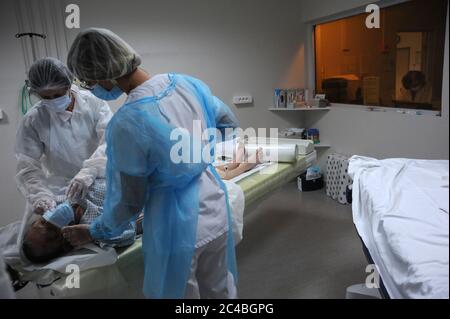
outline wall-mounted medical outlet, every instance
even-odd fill
[[[250,95],[247,95],[243,96],[234,96],[233,99],[233,104],[237,105],[244,104],[251,104],[253,101],[253,97]]]

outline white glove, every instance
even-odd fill
[[[54,209],[56,206],[56,201],[50,198],[40,198],[34,202],[32,206],[33,208],[33,212],[37,214],[41,215],[47,211]]]
[[[85,171],[81,170],[71,181],[68,186],[66,194],[67,198],[70,202],[75,202],[76,200],[80,200],[84,198],[87,194],[89,187],[94,183],[94,177],[90,174]]]

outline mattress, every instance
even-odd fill
[[[143,259],[141,249],[142,244],[141,239],[137,239],[135,243],[129,247],[118,250],[118,259],[116,263],[112,265],[94,269],[89,269],[81,272],[79,288],[68,288],[66,284],[67,280],[72,280],[64,274],[63,274],[54,281],[46,285],[40,285],[36,291],[34,282],[29,289],[29,291],[22,292],[18,291],[18,297],[28,297],[32,296],[38,298],[143,298],[142,289],[142,282],[144,274]],[[313,152],[305,156],[297,156],[297,161],[293,163],[277,163],[275,167],[268,167],[237,182],[244,192],[246,209],[277,188],[294,179],[308,168],[316,160],[316,153]]]
[[[449,216],[448,212],[449,190],[448,185],[449,161],[437,161],[402,159],[379,160],[355,156],[350,159],[349,173],[353,178],[353,220],[358,232],[369,252],[379,273],[387,292],[391,298],[449,298]]]

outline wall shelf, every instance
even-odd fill
[[[331,109],[330,107],[325,107],[321,108],[317,107],[305,108],[275,108],[274,107],[267,109],[270,111],[327,111]]]
[[[267,110],[275,112],[281,111],[279,112],[287,112],[291,111],[304,112],[313,112],[324,111],[328,111],[332,108],[330,107],[321,107],[323,108],[315,107],[294,108],[281,108],[271,107]],[[315,149],[319,149],[324,150],[328,149],[332,147],[330,144],[324,143],[318,143],[320,144],[315,144],[313,145]]]

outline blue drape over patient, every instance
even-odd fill
[[[198,163],[188,162],[175,163],[170,159],[171,150],[179,140],[170,140],[171,132],[175,128],[161,113],[158,107],[162,100],[173,94],[176,86],[182,86],[193,94],[201,104],[204,118],[209,128],[223,129],[237,126],[237,120],[225,104],[213,96],[206,85],[200,81],[191,77],[180,75],[170,75],[170,85],[157,96],[149,96],[126,104],[117,111],[108,126],[106,134],[108,160],[107,165],[107,189],[103,215],[93,222],[90,229],[94,239],[105,239],[118,236],[144,208],[144,221],[143,248],[145,267],[144,292],[147,297],[158,298],[182,298],[190,272],[190,268],[195,249],[199,207],[199,176],[210,166],[222,189],[226,192],[226,188],[208,161],[202,161]],[[230,235],[232,227],[229,227],[227,258],[230,270],[236,279],[236,270],[233,239]],[[193,137],[187,132],[184,137],[192,142]],[[228,225],[231,225],[231,215],[228,207]]]

